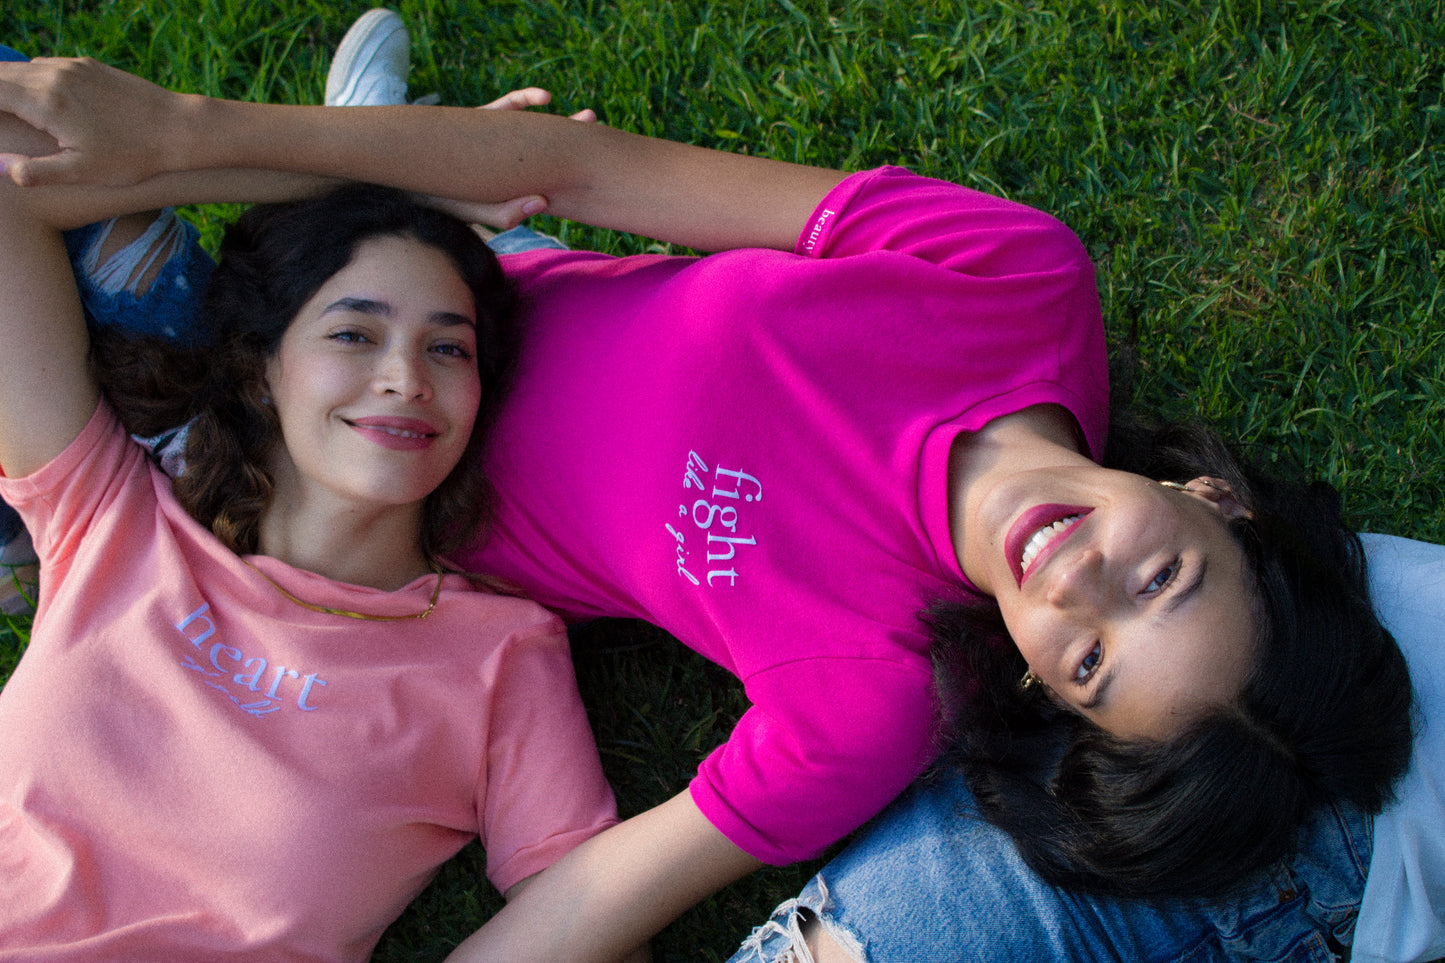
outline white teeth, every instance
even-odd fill
[[[1025,545],[1021,560],[1021,572],[1026,573],[1039,552],[1056,537],[1082,516],[1075,514],[1060,519],[1046,526],[1035,532]]]

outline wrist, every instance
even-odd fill
[[[174,94],[178,102],[167,113],[169,124],[163,128],[160,145],[161,169],[174,172],[195,171],[234,166],[224,154],[233,147],[233,140],[224,133],[230,102],[197,94]]]

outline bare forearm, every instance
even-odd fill
[[[162,173],[138,184],[123,187],[75,186],[35,187],[24,192],[24,201],[35,217],[58,229],[70,229],[107,218],[172,206],[197,203],[255,202],[292,200],[315,193],[335,181],[309,175],[267,170],[214,169]],[[9,114],[0,113],[0,151],[40,157],[56,150],[56,140]]]
[[[545,195],[552,214],[599,226],[648,235],[706,250],[751,246],[791,249],[818,202],[844,175],[840,172],[699,148],[544,114],[452,108],[383,107],[338,109],[264,105],[186,97],[174,135],[182,141],[176,153],[191,168],[263,168],[378,182],[425,193],[489,203],[529,194]]]
[[[289,201],[312,195],[337,182],[332,179],[274,171],[223,169],[158,175],[140,184],[129,187],[53,187],[33,189],[32,207],[50,223],[62,229],[69,229],[108,218],[171,206],[210,203],[239,203]]]
[[[702,817],[686,792],[662,805],[614,827],[578,847],[530,883],[525,891],[451,954],[447,963],[476,963],[498,961],[606,961],[647,959],[640,947],[680,913],[761,864],[731,844]]]
[[[170,93],[139,78],[88,60],[38,60],[30,64],[0,64],[0,105],[53,136],[60,148],[51,156],[16,162],[10,176],[23,185],[70,183],[142,183],[158,173],[229,169],[261,169],[378,182],[429,194],[491,204],[526,195],[547,197],[552,213],[600,226],[639,233],[707,250],[757,246],[791,249],[823,196],[844,176],[841,172],[698,148],[544,114],[505,109],[374,107],[337,108],[257,105]]]

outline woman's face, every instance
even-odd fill
[[[1007,628],[1023,656],[1054,698],[1118,736],[1164,738],[1209,706],[1232,702],[1241,689],[1252,661],[1257,633],[1252,593],[1246,584],[1244,553],[1227,528],[1227,518],[1245,512],[1228,494],[1196,478],[1183,493],[1133,474],[1091,466],[1018,473],[989,494],[982,512],[990,550],[979,555],[988,570],[984,578],[998,602]]]
[[[407,238],[379,237],[361,243],[349,264],[330,278],[300,310],[267,365],[267,387],[281,424],[285,448],[274,457],[278,499],[327,494],[364,505],[391,506],[417,503],[438,487],[457,464],[470,438],[481,394],[473,296],[448,257],[435,248]]]

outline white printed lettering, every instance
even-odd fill
[[[685,548],[685,539],[682,533],[678,532],[670,523],[666,523],[665,527],[677,542],[677,572],[686,578],[695,586],[699,585],[698,580],[686,568],[686,558],[688,553]]]
[[[695,451],[689,451],[684,467],[683,490],[710,491],[712,499],[734,503],[717,504],[704,498],[697,498],[690,507],[686,503],[678,504],[678,518],[688,517],[697,529],[706,533],[707,563],[732,561],[738,555],[738,546],[757,546],[756,536],[739,529],[745,522],[743,505],[760,503],[764,487],[758,477],[741,469],[709,469],[706,461]],[[675,570],[693,585],[701,587],[699,580],[687,567],[690,554],[684,534],[670,524],[664,525],[675,541]],[[729,569],[710,569],[705,576],[707,588],[717,585],[736,587],[740,572],[734,567]],[[824,211],[815,225],[815,237],[833,211]]]
[[[815,246],[822,232],[828,218],[832,216],[835,212],[830,209],[824,209],[819,215],[812,228],[808,239],[804,246],[805,250],[811,252]]]
[[[732,490],[724,490],[714,486],[712,493],[713,497],[740,498],[742,485],[745,482],[755,487],[755,491],[742,497],[747,502],[760,501],[762,496],[762,487],[760,481],[752,475],[741,471],[735,471],[719,467],[716,471],[716,476],[727,476],[733,479],[734,483]]]
[[[712,586],[714,578],[729,578],[729,586],[735,586],[738,575],[736,569],[721,571],[723,570],[709,571],[707,575],[708,586]]]
[[[705,500],[699,498],[692,507],[692,518],[695,525],[699,528],[705,530],[711,528],[721,515],[721,526],[735,532],[738,518],[738,510],[730,506],[725,507],[713,505]],[[705,521],[698,518],[699,507],[706,510],[706,517]]]
[[[735,556],[737,545],[756,545],[755,537],[740,538],[725,536],[720,536],[709,533],[707,539],[710,546],[718,542],[727,543],[726,555],[709,551],[706,558],[709,562],[730,560]]]

